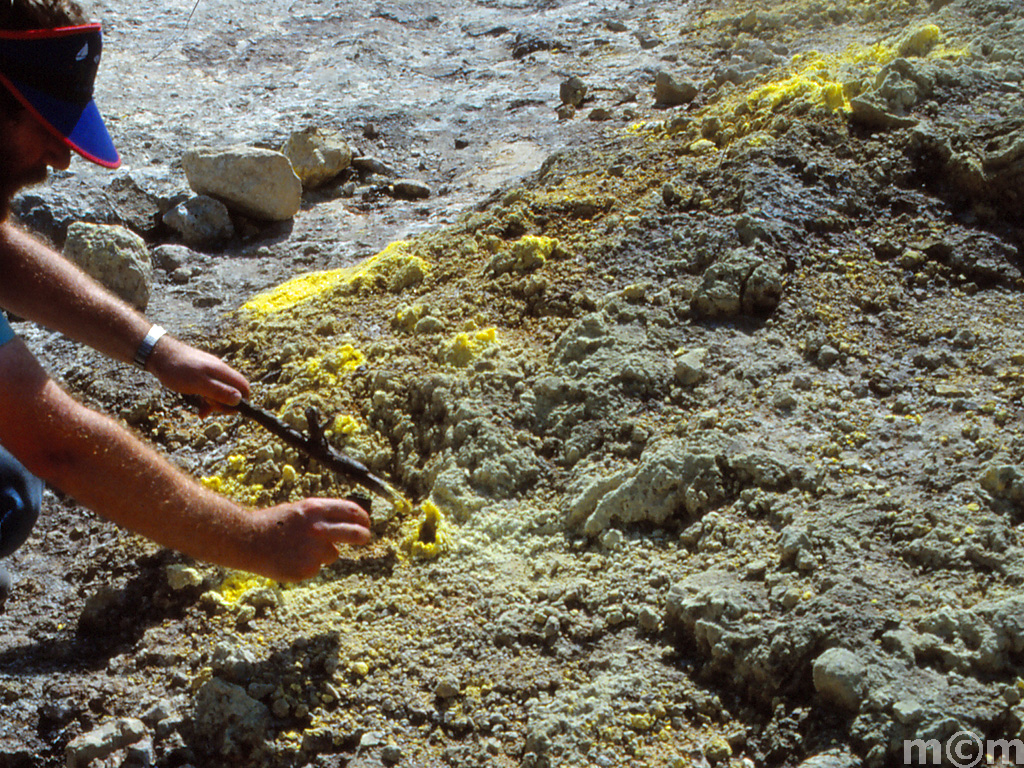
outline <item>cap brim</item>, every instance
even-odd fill
[[[22,102],[37,118],[69,147],[84,158],[105,168],[118,168],[121,164],[121,159],[106,128],[95,102],[91,100],[84,105],[75,104],[60,100],[22,83],[0,76],[19,95]]]

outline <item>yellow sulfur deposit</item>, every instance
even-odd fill
[[[525,235],[512,244],[512,254],[516,260],[518,268],[523,269],[543,265],[552,254],[559,244],[557,239],[541,236]]]
[[[364,354],[350,344],[344,344],[334,349],[322,356],[321,361],[322,367],[332,373],[351,373],[364,364],[366,359]]]
[[[346,343],[315,356],[299,360],[286,366],[286,370],[293,392],[310,391],[328,391],[344,386],[344,379],[366,363],[365,355],[351,344]],[[287,398],[285,405],[290,406],[298,396]]]
[[[262,495],[265,489],[261,484],[249,484],[244,481],[247,465],[245,457],[238,454],[232,454],[227,457],[227,467],[219,474],[199,478],[202,485],[213,492],[226,496],[244,505],[251,506],[256,506],[260,503]]]
[[[350,269],[344,280],[350,292],[364,289],[383,287],[390,291],[398,291],[420,282],[430,270],[430,265],[420,257],[407,253],[409,241],[396,241],[358,267]]]
[[[351,435],[364,429],[362,423],[352,416],[347,414],[341,414],[336,417],[333,422],[331,428],[334,435]]]
[[[374,256],[355,266],[300,275],[265,293],[258,295],[242,306],[242,310],[257,316],[263,316],[289,308],[331,291],[355,292],[360,290],[377,288],[398,291],[420,282],[430,270],[430,265],[423,259],[407,252],[410,243],[406,241],[396,241]]]
[[[911,32],[897,44],[897,55],[904,57],[924,57],[933,50],[940,40],[941,32],[937,25],[926,25]]]
[[[407,553],[410,557],[422,559],[432,559],[450,550],[451,546],[450,538],[446,530],[446,522],[440,509],[429,500],[422,504],[423,518],[402,542],[402,550]]]
[[[427,313],[427,309],[421,304],[415,304],[403,306],[396,310],[392,320],[393,325],[407,332],[412,332],[418,321],[424,317]]]
[[[342,279],[340,274],[344,270],[332,270],[304,274],[287,281],[271,291],[258,295],[242,306],[243,310],[259,316],[267,315],[294,306],[335,287]]]
[[[314,388],[337,387],[340,382],[340,376],[350,374],[365,363],[366,359],[364,354],[350,344],[344,344],[319,356],[307,359],[303,365],[302,378],[308,379],[309,385]]]
[[[404,496],[391,486],[388,486],[396,512],[401,516],[404,517],[412,513],[413,507],[410,501]]]
[[[800,59],[807,62],[788,78],[771,82],[752,91],[747,98],[747,105],[753,113],[762,110],[774,111],[799,99],[834,110],[850,111],[849,103],[844,92],[844,85],[837,80],[832,67],[816,52],[811,52]]]
[[[249,506],[255,506],[259,504],[265,487],[257,484],[251,485],[246,483],[239,478],[219,475],[201,477],[201,485],[214,492],[233,499],[241,504]]]
[[[685,126],[697,125],[711,118],[718,118],[722,127],[712,144],[684,127],[673,129],[671,125],[661,124],[661,135],[672,137],[678,134],[690,142],[690,153],[697,155],[712,152],[716,145],[721,149],[751,133],[769,129],[779,112],[800,113],[814,107],[846,113],[853,111],[849,100],[871,89],[879,70],[901,57],[926,57],[930,59],[953,59],[968,55],[965,50],[951,48],[942,43],[942,31],[935,25],[924,25],[908,32],[899,38],[867,46],[851,45],[844,52],[826,54],[812,50],[794,56],[789,66],[777,69],[773,79],[753,84],[746,90],[739,89],[712,105]]]
[[[242,572],[233,572],[224,579],[219,588],[219,592],[227,603],[235,603],[247,592],[253,589],[268,588],[273,588],[276,584],[268,578]]]
[[[497,331],[492,327],[474,332],[460,332],[449,342],[445,345],[442,351],[442,361],[456,367],[467,367],[470,362],[487,348],[497,343]]]

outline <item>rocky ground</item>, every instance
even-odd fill
[[[52,492],[38,534],[10,563],[21,579],[0,620],[0,766],[351,766],[902,765],[904,739],[935,739],[952,765],[979,765],[975,740],[1024,737],[1024,575],[1018,529],[1024,496],[1021,222],[1024,218],[1024,9],[1009,0],[887,0],[653,3],[466,2],[237,4],[202,0],[186,27],[187,10],[109,1],[96,9],[108,29],[100,98],[128,167],[112,176],[79,165],[18,201],[21,219],[60,245],[71,221],[119,223],[146,237],[157,266],[149,316],[223,355],[255,381],[254,401],[302,428],[307,405],[331,416],[331,440],[406,491],[418,505],[411,515],[374,501],[376,540],[302,585],[286,587],[192,563],[115,529]],[[181,401],[124,369],[21,322],[17,328],[71,390],[129,424],[210,485],[250,503],[353,491],[256,428],[227,415],[200,422]],[[186,187],[179,158],[190,147],[238,142],[274,148],[309,124],[343,133],[356,151],[431,187],[426,200],[396,199],[394,177],[351,170],[305,198],[294,220],[271,225],[235,217],[236,234],[224,249],[182,250],[159,216]]]

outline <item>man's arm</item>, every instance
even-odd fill
[[[0,224],[0,306],[90,346],[117,360],[130,363],[151,325],[147,319],[53,250],[8,222]],[[157,344],[146,366],[166,386],[181,393],[199,395],[214,403],[232,405],[249,394],[249,385],[245,378],[217,358],[166,335]]]
[[[310,499],[262,510],[248,510],[202,487],[110,419],[82,406],[53,383],[21,341],[16,339],[0,347],[0,442],[35,474],[99,514],[158,543],[204,561],[255,572],[286,582],[307,578],[338,557],[335,544],[364,544],[370,539],[367,513],[352,502],[330,499]]]

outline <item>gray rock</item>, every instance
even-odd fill
[[[352,152],[348,144],[341,136],[331,132],[320,131],[317,127],[310,127],[292,134],[281,151],[289,160],[304,189],[312,189],[321,186],[337,176],[350,166],[352,161]]]
[[[728,317],[743,314],[768,314],[777,307],[782,295],[782,278],[777,266],[748,251],[738,250],[728,254],[707,269],[704,274],[701,286],[695,291],[690,306],[696,314],[706,317]]]
[[[145,724],[140,720],[133,718],[121,718],[106,723],[98,728],[77,737],[65,747],[66,763],[68,768],[86,767],[94,760],[105,758],[116,751],[141,740],[148,733]]]
[[[866,667],[859,657],[851,651],[841,648],[833,648],[826,651],[816,658],[813,664],[813,681],[816,691],[826,700],[852,712],[859,710],[866,688]]]
[[[722,498],[724,491],[722,485],[723,478],[714,455],[692,453],[678,442],[669,442],[648,450],[632,476],[598,501],[583,527],[588,536],[597,536],[616,521],[628,524],[645,521],[662,524],[681,507],[690,518],[698,516]]]
[[[125,748],[125,758],[121,765],[121,768],[152,768],[156,762],[156,753],[152,738],[145,738]]]
[[[188,283],[192,279],[193,273],[192,269],[187,267],[181,267],[175,270],[169,275],[170,281],[176,285],[183,285]]]
[[[411,179],[397,179],[391,186],[392,195],[397,198],[411,200],[425,199],[431,197],[431,191],[430,187],[422,182]]]
[[[837,749],[811,756],[799,764],[798,768],[858,768],[863,765],[863,761],[845,750]]]
[[[172,197],[180,191],[179,182],[173,181],[167,167],[155,166],[147,169],[130,169],[118,173],[107,186],[107,192],[110,197],[118,219],[108,223],[118,223],[145,237],[153,233],[159,224],[161,215],[169,209]]]
[[[662,40],[650,33],[643,31],[636,31],[634,34],[634,38],[636,39],[642,50],[650,50],[663,44]]]
[[[852,121],[868,128],[885,130],[910,127],[915,126],[918,122],[916,118],[896,114],[890,111],[885,104],[868,94],[864,96],[850,98],[851,113],[850,117]]]
[[[613,550],[621,546],[624,540],[622,532],[615,529],[611,529],[604,532],[600,538],[601,545],[606,549]]]
[[[1019,466],[1004,464],[996,464],[986,468],[985,472],[981,479],[981,486],[995,497],[1015,501],[1024,501],[1024,473]]]
[[[241,687],[214,677],[201,687],[196,697],[194,727],[195,735],[212,751],[225,756],[261,745],[266,737],[271,718],[270,713],[266,706],[250,697]]]
[[[363,175],[375,175],[393,177],[396,175],[395,171],[389,166],[377,158],[370,156],[359,156],[352,159],[351,164],[353,168]]]
[[[783,529],[779,537],[780,560],[784,563],[793,563],[801,552],[807,550],[811,547],[811,540],[805,528],[791,525]]]
[[[562,104],[577,108],[581,106],[585,99],[588,91],[588,87],[578,76],[572,76],[561,83],[559,93]]]
[[[164,214],[162,221],[181,236],[186,245],[195,248],[216,248],[224,245],[234,234],[234,227],[227,207],[220,201],[205,195],[197,195],[179,204]]]
[[[583,476],[574,486],[576,494],[569,503],[567,521],[572,526],[577,525],[593,512],[599,501],[609,493],[617,488],[631,476],[630,472],[625,471],[609,476],[600,475],[594,476]]]
[[[638,614],[638,618],[641,628],[649,632],[653,632],[658,629],[660,622],[660,618],[656,612],[649,606],[644,606]]]
[[[382,762],[386,764],[396,764],[400,762],[403,756],[401,748],[396,745],[392,745],[388,744],[382,748],[380,757]]]
[[[917,701],[913,699],[902,699],[893,704],[893,714],[897,722],[907,725],[914,725],[920,721],[924,715],[925,711],[921,704]]]
[[[676,358],[674,372],[676,381],[683,386],[693,386],[705,378],[704,360],[708,352],[707,348],[697,348],[684,353]]]
[[[676,106],[690,103],[699,94],[699,89],[692,83],[685,81],[680,81],[667,72],[659,71],[655,78],[655,91],[654,96],[657,104],[668,106]]]
[[[237,684],[246,684],[250,679],[257,660],[253,653],[246,649],[234,646],[229,643],[221,642],[214,649],[211,662],[211,666],[215,674]]]
[[[841,356],[839,351],[832,346],[826,344],[820,348],[816,357],[817,362],[821,367],[826,368],[830,367],[839,360]]]
[[[140,311],[146,308],[151,293],[153,280],[153,267],[147,247],[141,237],[120,226],[90,224],[78,221],[69,227],[63,255],[114,293]]]
[[[445,699],[453,698],[459,694],[460,690],[457,681],[449,678],[445,678],[437,683],[434,689],[434,693],[438,698]]]
[[[158,246],[152,249],[151,256],[153,266],[170,274],[197,258],[199,254],[187,247],[182,245],[167,244]]]
[[[361,750],[374,748],[381,745],[385,737],[384,733],[380,731],[369,731],[360,736],[359,749]]]
[[[445,326],[443,321],[431,315],[426,315],[416,322],[413,331],[416,334],[424,334],[437,333],[444,330]]]
[[[302,184],[285,154],[271,150],[245,146],[236,146],[224,149],[198,148],[186,152],[181,161],[191,187],[198,194],[212,196],[222,201],[230,208],[255,219],[276,221],[292,219],[301,206]]]
[[[155,727],[160,723],[170,718],[175,715],[174,707],[169,699],[160,699],[152,704],[145,712],[142,716],[142,721],[151,727]]]

